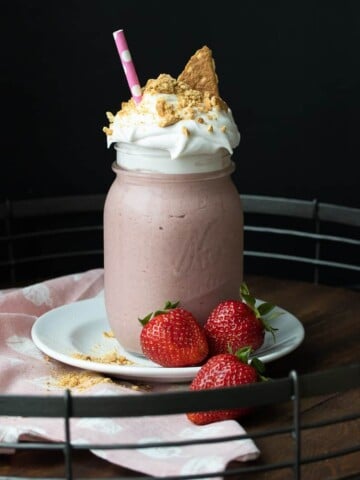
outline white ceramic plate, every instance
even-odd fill
[[[201,367],[164,368],[144,358],[132,355],[123,349],[116,339],[104,336],[104,332],[110,332],[110,327],[107,320],[103,297],[95,297],[59,307],[47,312],[36,320],[32,328],[32,338],[36,346],[48,356],[66,364],[84,369],[103,373],[120,378],[149,382],[171,382],[178,383],[191,381]],[[270,333],[266,332],[264,344],[256,353],[257,357],[265,363],[272,361],[287,354],[297,348],[304,338],[304,328],[298,319],[290,313],[280,308],[276,307],[282,314],[272,321],[272,326],[279,329],[276,336],[275,344]],[[119,365],[108,363],[102,363],[75,358],[76,353],[99,357],[115,350],[136,363],[132,365]]]

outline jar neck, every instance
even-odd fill
[[[231,157],[227,150],[221,149],[211,154],[198,154],[183,156],[171,160],[169,152],[164,150],[154,149],[126,143],[115,143],[116,157],[116,164],[121,168],[128,171],[145,172],[150,173],[182,175],[204,173],[218,172],[223,170],[232,165]]]
[[[235,169],[235,165],[233,161],[226,167],[220,170],[209,172],[192,173],[182,174],[166,174],[157,172],[137,171],[127,170],[121,167],[115,162],[112,163],[112,168],[116,175],[116,180],[134,183],[180,183],[195,182],[212,181],[229,178]]]

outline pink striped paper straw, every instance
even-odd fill
[[[113,32],[113,35],[120,58],[125,74],[130,90],[135,102],[137,104],[141,101],[142,97],[141,93],[141,89],[138,78],[135,68],[127,43],[123,29]]]

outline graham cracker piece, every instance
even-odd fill
[[[179,76],[177,80],[185,83],[195,90],[203,92],[209,92],[217,97],[219,96],[218,83],[218,79],[215,70],[215,63],[212,56],[212,52],[207,46],[203,46],[202,48],[196,51],[194,55],[190,58],[183,71]]]

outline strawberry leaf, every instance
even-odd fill
[[[167,301],[164,306],[164,310],[168,310],[176,308],[179,304],[180,302],[178,301],[174,303],[170,302],[172,301]]]
[[[261,320],[266,331],[270,332],[272,335],[274,343],[276,342],[276,338],[275,333],[278,329],[271,326],[268,320],[270,319],[267,319],[261,318]]]
[[[256,302],[255,298],[250,295],[246,294],[242,294],[242,298],[249,307],[253,309],[255,308],[255,304]]]
[[[276,318],[284,314],[285,312],[274,311],[272,312],[266,317],[266,321],[268,322],[271,321]]]
[[[251,295],[246,283],[243,282],[240,287],[240,294],[242,299],[248,307],[250,307],[253,311],[257,318],[259,318],[260,314],[257,308],[256,307],[256,298]]]
[[[249,357],[251,353],[253,350],[251,346],[247,346],[239,349],[235,352],[236,357],[241,361],[246,364],[250,363],[249,362]]]
[[[275,308],[275,306],[267,302],[263,302],[258,308],[258,310],[261,316],[267,315],[269,313]]]
[[[258,374],[259,380],[262,381],[268,381],[269,379],[269,378],[260,374]]]
[[[256,317],[261,320],[265,330],[271,333],[275,344],[276,340],[275,333],[278,329],[271,326],[269,322],[273,319],[277,317],[283,313],[277,312],[279,311],[273,312],[275,306],[268,302],[262,302],[257,308],[256,303],[256,298],[251,295],[247,285],[244,281],[240,287],[240,293],[243,300],[253,311]],[[262,318],[267,315],[268,315],[266,319]]]
[[[241,296],[244,295],[250,295],[250,292],[246,283],[244,282],[243,282],[240,287],[240,292]]]
[[[159,315],[166,313],[172,309],[176,308],[179,304],[180,302],[178,301],[173,303],[170,301],[166,301],[164,306],[163,309],[157,310],[154,312],[149,313],[146,317],[142,318],[144,319],[138,318],[138,319],[143,326],[144,326],[153,318]]]
[[[251,365],[257,370],[258,374],[264,374],[265,372],[265,366],[264,364],[259,358],[255,357],[251,360]]]
[[[265,366],[264,364],[259,358],[255,357],[251,360],[251,367],[252,365],[255,369],[260,380],[263,381],[267,381],[268,379],[268,378],[264,376],[265,370]]]
[[[149,322],[153,315],[152,311],[151,313],[150,313],[146,316],[143,318],[138,318],[139,322],[144,326]]]

